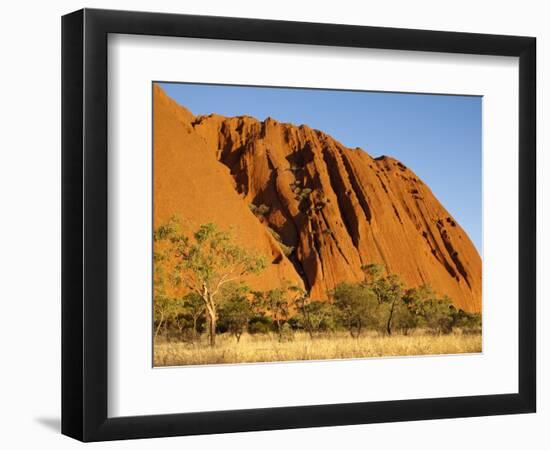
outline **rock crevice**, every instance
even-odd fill
[[[306,126],[281,123],[269,118],[263,122],[247,116],[228,118],[214,114],[195,118],[191,113],[168,98],[160,88],[155,87],[154,144],[155,171],[154,190],[154,218],[156,223],[176,213],[198,223],[213,221],[226,226],[234,226],[245,244],[272,255],[273,264],[251,283],[266,287],[275,287],[284,282],[299,284],[310,290],[313,299],[327,299],[329,291],[342,281],[359,281],[363,279],[361,264],[382,263],[412,288],[428,282],[441,295],[448,295],[458,307],[478,313],[481,309],[481,258],[466,233],[420,179],[404,164],[388,156],[373,158],[364,150],[347,148],[330,136]],[[273,229],[287,249],[284,255],[273,237]],[[251,204],[261,209],[261,214],[251,212]]]

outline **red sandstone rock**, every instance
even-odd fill
[[[270,118],[262,122],[250,117],[226,118],[215,114],[196,117],[167,97],[159,87],[154,87],[154,220],[156,225],[175,214],[197,223],[214,222],[225,228],[235,227],[241,243],[268,256],[271,264],[260,276],[248,279],[257,288],[275,287],[286,281],[304,285],[315,299],[327,299],[327,291],[341,281],[358,281],[363,279],[361,264],[382,263],[411,287],[427,283],[440,295],[448,294],[457,307],[476,312],[481,311],[481,258],[466,233],[434,196],[430,190],[410,169],[391,157],[373,158],[361,149],[349,149],[323,132],[304,126],[280,123]],[[269,228],[276,232],[285,246],[294,247],[294,252],[287,258]],[[270,207],[265,214],[253,214],[249,205]]]

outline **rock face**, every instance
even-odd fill
[[[340,282],[363,280],[361,265],[381,262],[411,287],[427,283],[440,295],[449,295],[457,307],[474,312],[481,311],[481,258],[466,233],[434,196],[430,190],[410,169],[391,157],[373,158],[361,149],[349,149],[323,132],[308,127],[282,123],[269,118],[262,122],[250,117],[194,116],[167,96],[159,87],[154,86],[154,216],[155,226],[175,214],[197,223],[214,222],[223,227],[235,227],[242,244],[253,248],[267,256],[272,264],[260,275],[248,281],[257,288],[274,288],[286,280],[310,289],[312,299],[326,299],[328,291]]]

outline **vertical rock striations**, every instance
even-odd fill
[[[481,258],[466,233],[438,201],[427,186],[408,167],[388,156],[373,158],[361,149],[349,149],[323,132],[308,127],[281,123],[269,118],[262,122],[250,117],[195,116],[167,97],[159,87],[154,87],[154,218],[156,225],[175,213],[196,223],[215,222],[225,227],[234,226],[243,244],[254,248],[269,256],[271,263],[266,271],[251,282],[262,288],[275,287],[284,280],[305,286],[315,299],[325,299],[329,290],[341,281],[360,281],[363,277],[361,266],[372,262],[383,263],[390,272],[398,274],[408,286],[429,283],[439,295],[448,294],[459,308],[477,312],[481,311]]]

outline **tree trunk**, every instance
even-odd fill
[[[310,337],[310,339],[313,339],[313,332],[310,320],[309,314],[308,312],[306,313],[305,307],[304,309],[304,317],[305,321],[306,329]]]
[[[197,316],[193,316],[193,332],[192,337],[193,335],[193,341],[196,341],[197,337],[197,322],[198,318]]]
[[[387,327],[386,325],[388,335],[392,335],[391,324],[394,311],[395,303],[395,299],[392,303],[390,310],[390,312],[387,323]]]
[[[216,342],[216,323],[217,319],[215,313],[213,313],[209,318],[209,342],[211,347],[214,347]]]
[[[347,322],[347,326],[349,331],[352,338],[355,338],[354,331],[353,332],[354,328],[353,323],[351,319],[348,319]]]
[[[179,319],[175,319],[176,327],[177,327],[179,332],[180,338],[184,339],[184,335],[183,331],[184,329],[184,325]]]
[[[157,337],[163,322],[164,316],[163,314],[162,314],[157,327],[155,331],[154,339],[156,340]]]
[[[208,325],[209,341],[210,347],[214,347],[216,339],[216,325],[217,317],[216,306],[214,302],[213,297],[208,288],[206,284],[203,284],[202,291],[202,298],[205,304],[206,313]]]

